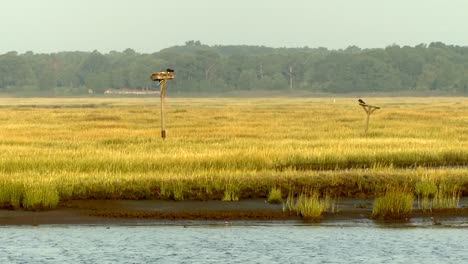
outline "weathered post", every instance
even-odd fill
[[[166,138],[165,121],[165,84],[166,80],[164,78],[160,83],[160,91],[161,109],[161,136],[164,140]]]
[[[358,99],[359,105],[363,108],[367,115],[366,119],[366,123],[365,132],[366,134],[368,131],[370,115],[376,110],[381,108],[380,107],[369,105],[365,103],[362,99]]]
[[[163,141],[166,137],[165,120],[165,88],[166,80],[169,79],[174,79],[175,75],[173,74],[174,70],[170,69],[168,69],[164,72],[156,72],[152,74],[150,78],[154,81],[158,81],[160,86],[160,90],[161,110],[161,136],[163,139]]]

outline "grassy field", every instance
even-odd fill
[[[403,186],[417,197],[434,198],[440,192],[468,195],[468,98],[370,98],[367,103],[383,107],[372,115],[368,134],[364,133],[365,114],[354,98],[316,98],[301,99],[283,98],[261,99],[167,99],[166,114],[167,138],[164,142],[160,137],[159,98],[111,99],[15,99],[5,98],[0,100],[0,206],[33,210],[52,208],[60,201],[71,199],[203,199],[234,200],[257,197],[267,197],[271,189],[279,188],[285,198],[290,192],[298,195],[305,187],[326,195],[354,197],[383,195],[389,187]]]

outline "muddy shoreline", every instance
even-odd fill
[[[75,200],[63,202],[55,210],[37,212],[18,210],[0,210],[0,225],[39,225],[62,224],[86,224],[101,225],[136,224],[146,223],[155,224],[179,224],[183,225],[190,224],[216,223],[220,224],[231,223],[283,223],[296,224],[309,223],[293,212],[283,211],[283,204],[270,204],[262,199],[253,199],[234,202],[212,201],[177,201],[143,200],[139,201],[127,200]],[[442,225],[446,223],[461,226],[468,226],[468,217],[467,198],[462,199],[460,203],[461,207],[456,209],[436,210],[430,212],[414,209],[410,218],[401,221],[384,221],[371,219],[373,199],[343,198],[338,201],[336,211],[325,213],[319,221],[312,221],[319,224],[348,223],[388,223],[422,225]]]

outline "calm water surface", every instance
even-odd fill
[[[181,226],[135,226],[76,226],[0,227],[0,263],[407,263],[468,263],[468,228],[441,228],[433,227],[415,228],[359,227],[278,225],[266,226],[227,226],[223,225]]]

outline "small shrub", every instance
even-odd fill
[[[388,219],[404,219],[409,217],[411,213],[412,209],[413,199],[413,195],[407,192],[403,191],[387,191],[383,197],[376,198],[374,204],[372,215],[373,218]]]
[[[274,187],[270,190],[267,200],[268,202],[273,204],[277,204],[281,202],[282,200],[282,193],[280,188]]]

